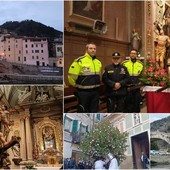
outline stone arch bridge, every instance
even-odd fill
[[[166,141],[169,145],[170,143],[170,133],[168,133],[157,131],[153,131],[155,132],[151,132],[150,138],[153,139],[160,139]]]

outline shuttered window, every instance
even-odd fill
[[[78,124],[78,120],[73,120],[72,132],[77,132]]]

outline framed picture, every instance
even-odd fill
[[[72,1],[72,15],[76,15],[84,17],[95,20],[101,20],[102,22],[103,16],[103,1],[99,0],[101,1],[94,0],[94,1],[89,0],[87,1]]]

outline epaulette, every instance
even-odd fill
[[[97,60],[100,62],[102,62],[97,58],[94,59]]]
[[[139,60],[136,61],[143,65],[143,63]]]
[[[85,57],[86,56],[81,56],[74,60],[75,62],[79,62],[81,59]]]

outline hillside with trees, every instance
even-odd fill
[[[168,117],[152,122],[150,125],[151,131],[157,131],[157,130],[162,132],[169,133],[170,133],[170,116],[166,116]]]
[[[62,33],[61,31],[56,30],[53,28],[45,25],[39,22],[38,22],[31,20],[25,20],[20,22],[16,21],[10,21],[3,23],[5,24],[0,25],[1,30],[4,29],[5,29],[9,32],[20,36],[24,36],[35,37],[35,36],[39,37],[56,38],[60,37]]]

